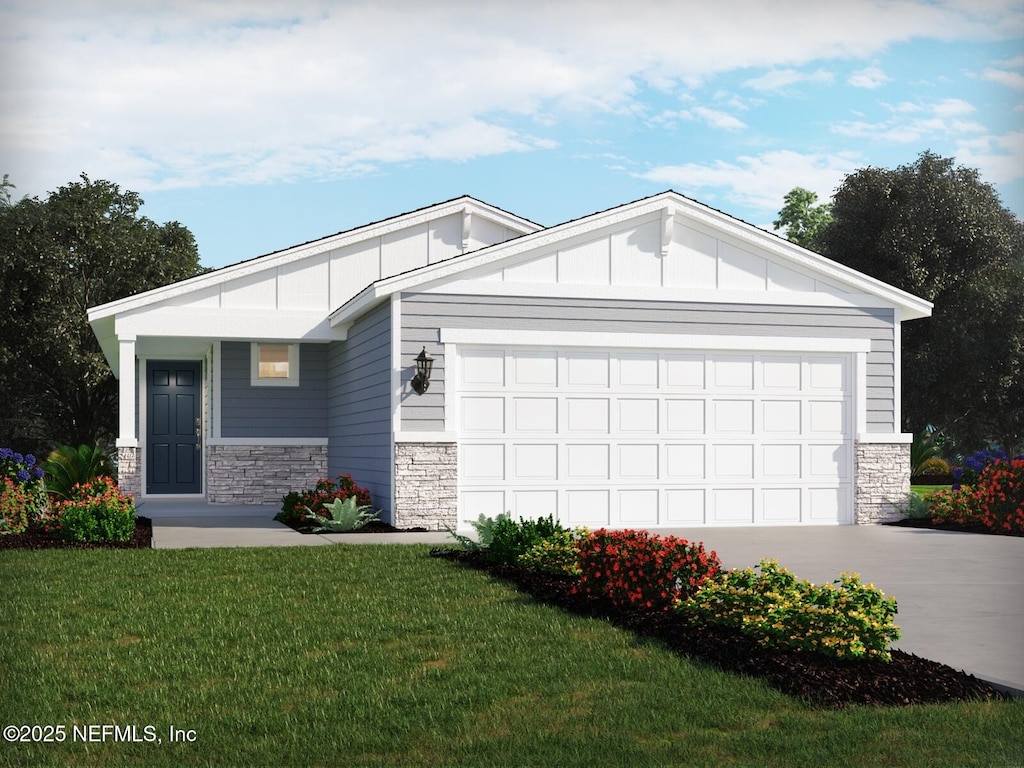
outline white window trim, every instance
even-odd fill
[[[271,344],[281,344],[281,341],[270,341],[262,342],[252,341],[250,354],[251,387],[298,387],[300,382],[299,377],[299,343],[288,343],[288,354],[289,374],[287,378],[259,378],[259,347],[260,343]]]

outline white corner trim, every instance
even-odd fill
[[[250,446],[254,447],[275,446],[295,447],[302,446],[328,446],[328,438],[302,437],[291,438],[269,437],[265,438],[255,437],[234,438],[230,437],[220,437],[207,439],[207,446]]]
[[[811,352],[866,353],[870,351],[871,343],[869,339],[828,338],[824,337],[726,336],[675,334],[655,334],[549,331],[470,329],[458,328],[441,328],[440,339],[442,343],[497,345],[661,349]]]
[[[874,433],[858,432],[856,439],[856,443],[873,444],[911,444],[914,438],[913,434],[907,433]]]
[[[403,431],[394,433],[394,443],[457,443],[457,433],[446,431],[442,432],[434,431]]]

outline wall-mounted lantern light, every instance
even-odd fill
[[[415,358],[416,368],[416,374],[411,383],[412,387],[417,393],[422,395],[429,387],[430,379],[434,358],[427,355],[424,347],[419,355]]]

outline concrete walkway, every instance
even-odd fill
[[[657,531],[703,542],[717,552],[726,568],[751,567],[763,557],[773,557],[799,577],[817,583],[836,581],[843,570],[853,572],[898,599],[897,622],[903,634],[894,647],[965,671],[1007,689],[1024,694],[1024,539],[882,526],[835,526],[827,527],[717,528],[685,528]],[[451,544],[453,539],[445,532],[385,534],[300,534],[272,519],[279,507],[208,506],[201,502],[146,500],[138,512],[153,519],[155,548],[260,546],[320,546],[330,544],[412,543]]]

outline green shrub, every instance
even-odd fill
[[[481,551],[489,547],[493,538],[494,527],[504,518],[510,517],[509,512],[499,514],[496,519],[480,514],[477,520],[469,522],[478,535],[476,540],[458,533],[451,526],[445,525],[445,530],[462,546],[469,551]]]
[[[759,563],[760,574],[753,569],[737,569],[706,581],[691,598],[677,602],[676,609],[688,613],[704,622],[733,628],[753,638],[761,645],[815,652],[841,658],[875,658],[887,661],[891,659],[888,645],[901,636],[893,620],[898,608],[896,601],[870,584],[864,585],[856,574],[843,573],[838,581],[819,586],[800,580],[773,560],[764,559]]]
[[[517,563],[518,558],[544,539],[564,530],[560,523],[556,522],[551,515],[534,520],[521,518],[518,523],[513,521],[509,515],[498,517],[492,527],[490,544],[484,550],[486,559],[496,563],[509,564]]]
[[[371,505],[359,505],[356,496],[350,496],[344,500],[335,499],[330,503],[324,503],[321,507],[328,515],[321,515],[306,508],[306,519],[313,520],[312,533],[333,532],[337,533],[354,531],[379,518],[379,511],[374,511]]]
[[[544,538],[518,557],[517,563],[532,571],[547,574],[579,577],[582,573],[579,564],[579,542],[589,536],[589,531],[585,528],[577,528],[573,531],[560,530]]]
[[[32,492],[23,485],[5,476],[0,478],[0,534],[16,534],[24,532],[28,525],[30,516],[29,511],[37,500]]]
[[[282,509],[273,519],[290,525],[299,524],[305,519],[307,510],[319,513],[318,511],[322,505],[330,503],[337,499],[344,501],[351,496],[355,497],[358,505],[371,505],[371,496],[367,489],[357,486],[350,474],[339,475],[336,482],[329,478],[320,478],[313,489],[296,492],[290,492],[282,498]]]
[[[912,491],[907,493],[907,499],[901,510],[906,517],[912,519],[924,519],[930,517],[932,505],[929,499],[922,496]]]
[[[56,503],[53,508],[53,514],[45,520],[45,529],[58,538],[70,541],[97,542],[106,541],[127,541],[132,537],[136,526],[136,516],[134,503],[131,497],[121,493],[111,477],[100,477],[89,482],[76,485],[69,490],[69,498]]]
[[[83,444],[76,448],[69,445],[63,445],[51,452],[45,461],[41,465],[46,473],[44,483],[46,492],[56,500],[69,498],[73,487],[77,485],[82,485],[102,476],[113,476],[114,469],[109,457],[97,446]]]
[[[634,530],[610,531],[601,528],[579,542],[580,581],[573,589],[573,593],[609,599],[614,605],[667,611],[677,599],[690,595],[707,579],[720,572],[720,562],[715,551],[707,553],[702,543],[692,543],[674,536],[661,536]]]

